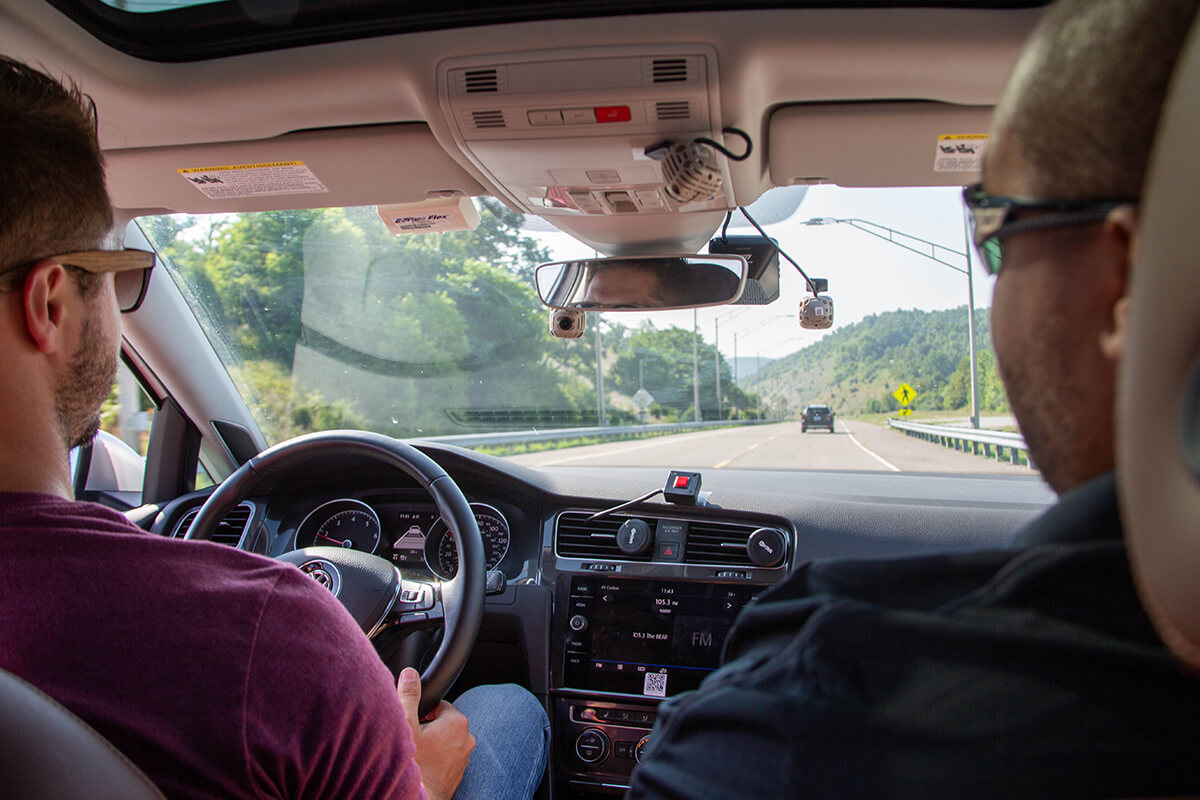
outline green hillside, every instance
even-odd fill
[[[793,414],[808,403],[828,403],[841,414],[886,412],[900,407],[890,393],[904,381],[919,392],[914,409],[968,409],[970,404],[969,366],[966,306],[943,311],[902,310],[875,315],[840,329],[815,344],[763,366],[760,375],[743,382],[744,390],[758,392],[774,413]],[[996,369],[986,308],[976,312],[976,334],[980,411],[1008,411],[1008,402]]]

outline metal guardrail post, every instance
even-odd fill
[[[1026,461],[1030,469],[1035,469],[1033,462],[1028,456],[1028,448],[1023,437],[1016,433],[907,422],[895,419],[888,419],[888,427],[903,431],[908,435],[918,437],[963,452],[969,452],[978,456],[981,446],[985,457],[994,457],[998,460],[1004,458],[1006,449],[1008,460],[1015,465],[1020,463],[1021,453],[1025,454]]]

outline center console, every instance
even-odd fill
[[[648,558],[636,562],[618,549],[588,558],[573,558],[578,552],[567,546],[556,548],[554,564],[542,576],[554,580],[555,598],[551,656],[551,688],[554,717],[554,774],[560,789],[574,796],[622,794],[651,739],[659,701],[695,689],[720,666],[722,647],[738,613],[756,594],[786,574],[786,559],[771,567],[760,567],[735,552],[762,529],[778,534],[786,551],[789,538],[783,528],[705,523],[642,516],[636,520],[647,524],[652,542],[671,536],[672,548],[647,547]],[[722,547],[712,552],[735,551],[723,564],[696,563],[717,558],[693,543],[713,530],[734,540],[734,547]],[[616,515],[607,525],[617,531],[630,517]],[[592,538],[602,539],[603,529],[591,533]]]

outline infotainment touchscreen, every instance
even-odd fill
[[[723,641],[739,611],[761,587],[670,581],[623,580],[576,577],[572,579],[564,676],[566,686],[583,689],[663,698],[698,687],[703,678],[718,667]]]

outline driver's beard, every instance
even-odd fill
[[[117,370],[117,356],[114,350],[106,346],[94,316],[90,313],[83,321],[78,349],[72,357],[66,375],[59,380],[56,389],[56,411],[62,436],[69,449],[86,445],[94,439],[100,427],[100,411],[113,386]]]

